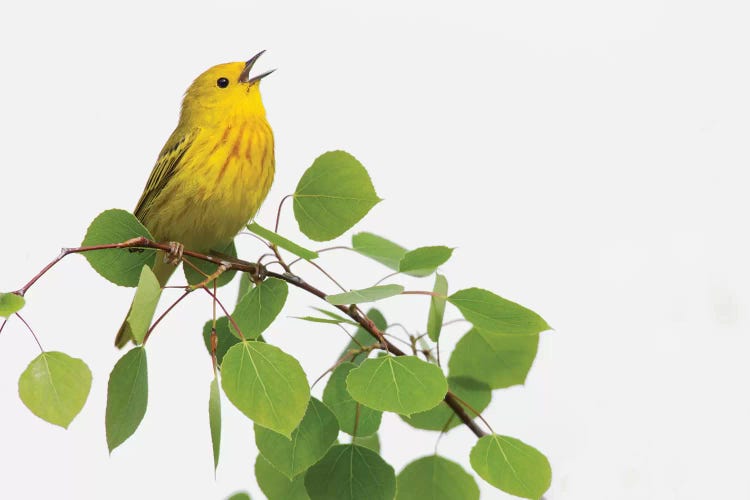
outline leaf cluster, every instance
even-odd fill
[[[380,455],[380,425],[384,411],[394,413],[413,428],[445,433],[479,416],[491,402],[493,390],[523,384],[535,358],[540,333],[550,328],[537,313],[480,287],[449,292],[448,278],[438,270],[452,258],[454,249],[437,244],[409,250],[376,234],[361,231],[351,237],[351,250],[388,268],[391,282],[402,275],[431,279],[428,291],[407,291],[401,283],[388,283],[331,294],[317,291],[296,275],[281,254],[286,251],[304,261],[320,261],[323,255],[253,222],[247,226],[276,254],[283,272],[277,273],[259,265],[255,275],[240,274],[240,291],[231,313],[220,300],[217,289],[233,280],[235,270],[230,264],[226,273],[214,263],[194,256],[185,264],[186,294],[204,289],[224,314],[212,316],[201,329],[214,372],[207,395],[214,464],[219,465],[221,434],[221,409],[224,397],[254,423],[258,456],[255,466],[256,480],[270,499],[477,499],[480,493],[474,477],[458,464],[438,454],[417,458],[398,473]],[[93,268],[108,281],[121,286],[136,287],[134,305],[127,319],[136,344],[117,361],[109,377],[105,426],[110,453],[133,435],[146,414],[148,399],[147,341],[159,319],[153,319],[162,290],[151,269],[156,252],[108,248],[83,252]],[[380,201],[367,171],[356,158],[341,150],[319,156],[300,179],[293,196],[293,210],[301,232],[314,242],[328,241],[346,233]],[[273,323],[285,307],[289,286],[300,287],[326,300],[315,313],[298,319],[346,330],[352,338],[342,354],[332,360],[333,366],[320,400],[312,397],[308,378],[298,360],[274,345]],[[20,398],[35,415],[66,428],[84,406],[91,384],[91,374],[84,362],[59,352],[44,352],[31,362],[19,381]],[[525,498],[539,498],[549,488],[551,468],[543,453],[515,438],[473,429],[479,438],[470,453],[470,464],[478,476],[503,491]],[[377,308],[364,313],[360,305],[406,293],[430,296],[422,331],[406,332],[406,353],[394,346],[395,328]],[[137,236],[152,239],[147,229],[125,210],[107,210],[93,220],[82,243],[86,247],[113,245]],[[450,356],[445,370],[437,353],[446,315],[457,312],[469,327]],[[16,315],[25,302],[18,293],[0,294],[0,316]],[[238,255],[233,244],[216,252],[231,264]],[[448,402],[458,402],[464,410],[458,413]],[[338,441],[339,435],[349,435],[345,444]]]

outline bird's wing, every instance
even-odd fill
[[[172,135],[163,148],[150,175],[140,199],[134,211],[134,215],[142,222],[154,200],[164,188],[180,167],[181,161],[193,143],[197,134],[197,130],[181,130],[178,128]]]

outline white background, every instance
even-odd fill
[[[133,209],[158,151],[176,123],[182,93],[194,76],[215,63],[246,59],[260,49],[269,49],[257,68],[280,68],[263,83],[264,100],[277,138],[277,178],[257,220],[271,226],[276,206],[318,154],[339,147],[355,154],[366,166],[383,201],[356,229],[374,231],[409,247],[439,243],[459,248],[443,269],[453,289],[482,286],[540,312],[556,330],[542,336],[539,354],[525,386],[497,392],[486,415],[497,432],[517,437],[547,453],[554,469],[549,499],[604,499],[741,498],[747,494],[748,445],[747,362],[750,289],[747,182],[750,97],[748,13],[739,2],[557,0],[482,2],[307,2],[160,2],[4,2],[0,8],[0,169],[1,251],[0,290],[17,289],[64,246],[78,245],[92,217],[110,207]],[[253,474],[255,452],[250,422],[225,402],[222,463],[214,480],[206,408],[211,371],[199,330],[210,314],[210,301],[197,294],[161,325],[149,343],[149,409],[137,433],[109,457],[104,436],[105,389],[109,371],[120,354],[111,344],[133,291],[109,285],[76,256],[65,260],[30,291],[24,313],[48,350],[62,350],[89,363],[95,379],[87,405],[67,431],[42,422],[25,408],[17,397],[17,377],[39,350],[17,319],[0,336],[0,498],[222,498],[241,488],[261,499]],[[299,358],[312,381],[333,362],[346,340],[335,328],[309,325],[287,317],[307,314],[314,301],[294,291],[280,321],[266,338]],[[432,452],[436,434],[412,430],[396,418],[383,419],[383,455],[399,471],[408,461]],[[322,261],[348,287],[369,286],[387,270],[341,252]],[[389,319],[423,331],[427,299],[404,296],[381,304]],[[467,466],[473,436],[464,428],[453,430],[438,446],[441,453]],[[281,232],[301,241],[289,205],[283,214]],[[443,333],[446,353],[466,328],[452,325]],[[239,238],[242,255],[252,258],[261,251],[248,236]],[[506,498],[480,480],[483,498]],[[329,287],[312,269],[300,269],[313,283]],[[413,280],[408,287],[430,289],[432,280]]]

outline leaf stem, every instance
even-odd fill
[[[274,228],[274,232],[278,233],[278,229],[280,220],[280,218],[282,207],[285,201],[289,198],[294,196],[293,194],[289,194],[289,195],[284,196],[280,202],[277,211],[277,215],[275,224]]]
[[[403,295],[426,295],[434,297],[443,299],[447,299],[447,296],[430,291],[411,291],[407,290],[400,293]]]
[[[226,265],[227,270],[235,270],[249,273],[255,280],[262,280],[268,277],[279,279],[320,298],[325,301],[326,293],[309,284],[301,278],[288,272],[282,274],[270,271],[265,266],[235,258],[221,258],[185,249],[182,254],[219,265]],[[108,249],[135,248],[142,248],[169,251],[171,246],[166,243],[158,243],[143,237],[138,237],[119,243],[73,248],[66,248],[25,285],[15,293],[23,296],[44,274],[61,260],[69,254]],[[394,355],[401,356],[407,355],[383,336],[383,332],[357,307],[350,307],[342,305],[336,305],[338,309],[359,324],[372,336],[379,341],[381,348]],[[471,431],[478,437],[483,437],[487,433],[481,429],[466,412],[456,396],[449,391],[444,398],[445,402]],[[204,286],[202,289],[212,297],[224,312],[244,342],[246,339],[235,321],[214,293]],[[417,294],[444,297],[428,291],[406,291],[402,294]]]
[[[247,341],[241,330],[238,325],[234,319],[221,302],[215,294],[211,292],[205,285],[202,289],[207,293],[214,299],[215,303],[219,305],[219,306],[227,317],[230,322],[234,327],[242,340],[243,341]]]
[[[16,316],[22,321],[29,331],[33,337],[43,354],[45,351],[40,342],[37,336],[29,324],[19,313],[15,313]]]
[[[377,286],[378,285],[384,281],[390,278],[399,274],[401,274],[397,271],[396,271],[385,276],[376,282],[373,286]]]
[[[457,401],[468,409],[473,413],[486,425],[490,432],[494,434],[494,431],[488,422],[484,418],[479,411],[475,409],[468,403],[462,399],[457,396],[449,390],[448,393]]]
[[[155,328],[170,311],[188,295],[193,291],[191,290],[186,290],[178,299],[165,310],[149,328],[144,336],[143,343],[144,347],[146,342]]]

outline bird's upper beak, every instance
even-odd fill
[[[255,63],[259,58],[265,51],[265,49],[251,58],[246,62],[245,66],[242,71],[239,78],[239,82],[244,83],[251,85],[259,81],[270,74],[276,70],[267,71],[259,75],[252,77],[251,78],[249,74],[253,67]]]

